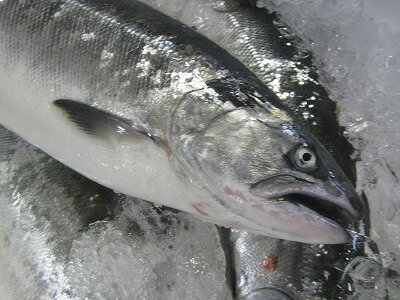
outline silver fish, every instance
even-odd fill
[[[214,225],[203,222],[184,213],[156,208],[148,202],[121,195],[93,182],[56,161],[32,145],[0,126],[0,271],[2,275],[0,282],[0,299],[109,299],[113,298],[124,299],[138,298],[157,299],[172,299],[183,298],[189,295],[194,298],[227,299],[230,293],[225,284],[225,257],[219,242],[219,234]]]
[[[328,152],[301,124],[291,111],[243,65],[221,48],[182,24],[136,1],[79,1],[75,0],[17,1],[4,0],[0,6],[0,70],[0,123],[78,172],[114,190],[191,213],[207,221],[229,227],[244,228],[253,232],[280,238],[312,243],[343,243],[349,238],[343,225],[356,219],[362,214],[362,203],[350,182]]]

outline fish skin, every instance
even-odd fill
[[[294,300],[291,296],[275,288],[261,288],[263,289],[256,290],[242,298],[242,299],[249,300],[263,300],[267,299],[272,300]]]
[[[0,5],[0,36],[4,41],[0,49],[0,67],[3,71],[0,86],[5,92],[0,97],[0,122],[70,167],[106,186],[131,195],[193,213],[205,220],[229,227],[245,228],[254,232],[303,242],[340,243],[347,241],[347,233],[339,223],[322,215],[321,205],[334,205],[328,216],[334,212],[351,221],[362,215],[362,204],[349,181],[328,153],[313,136],[306,131],[291,111],[242,64],[216,45],[179,23],[160,14],[137,2],[129,1],[6,1]],[[123,145],[114,137],[110,143],[96,142],[67,122],[62,122],[61,114],[52,103],[58,99],[70,99],[130,121],[135,134],[139,131],[153,138],[130,139]],[[309,145],[316,153],[319,166],[311,175],[293,167],[293,152],[302,144]],[[306,197],[307,203],[292,203],[286,197],[291,193],[300,193]]]

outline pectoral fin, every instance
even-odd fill
[[[86,133],[94,137],[101,138],[107,138],[111,136],[128,134],[137,130],[126,120],[118,116],[77,101],[65,99],[54,100],[54,105],[61,109],[67,115],[68,119],[74,123],[77,127]]]
[[[96,138],[109,142],[122,141],[126,138],[134,138],[136,141],[141,140],[142,143],[144,139],[157,143],[158,144],[161,142],[156,140],[156,138],[125,119],[121,117],[80,102],[74,100],[62,99],[58,99],[52,103],[59,108],[67,115],[68,119],[74,123],[78,128],[90,136]]]

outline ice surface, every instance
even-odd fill
[[[388,255],[393,252],[400,258],[400,186],[399,180],[400,162],[400,22],[399,16],[400,6],[399,1],[323,0],[259,0],[257,4],[278,13],[283,24],[287,25],[292,33],[301,39],[300,44],[312,51],[322,82],[329,90],[333,99],[339,103],[341,124],[346,127],[348,137],[356,149],[355,157],[359,159],[357,164],[358,178],[358,190],[365,193],[369,200],[372,228],[371,236],[378,244],[382,253]],[[400,264],[398,260],[391,266],[400,272]]]
[[[146,201],[129,198],[124,201],[122,212],[114,222],[99,222],[92,224],[89,230],[73,243],[70,256],[70,261],[66,272],[71,281],[72,295],[76,293],[86,297],[99,299],[112,299],[116,295],[122,299],[226,299],[227,293],[225,282],[225,257],[219,242],[218,234],[215,226],[205,223],[184,213],[175,213],[158,209]]]

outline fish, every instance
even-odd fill
[[[111,190],[90,180],[62,164],[0,125],[0,271],[2,275],[0,282],[0,299],[54,299],[115,298],[130,298],[175,299],[189,294],[196,298],[229,299],[230,292],[225,285],[225,257],[219,242],[219,233],[213,224],[203,222],[185,213],[157,207],[146,201],[115,193]]]
[[[193,214],[206,221],[226,227],[243,228],[252,232],[279,238],[308,243],[340,244],[349,240],[346,226],[363,215],[363,203],[349,180],[329,153],[285,104],[246,67],[222,48],[183,24],[137,1],[80,1],[76,0],[16,1],[4,0],[0,6],[0,70],[0,123],[61,162],[92,180],[116,191]]]

